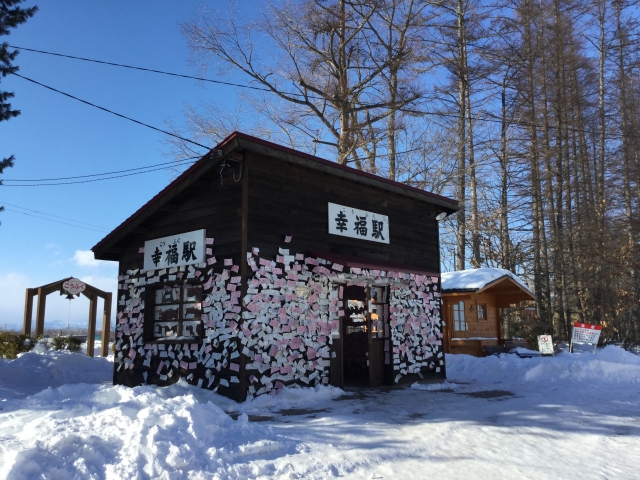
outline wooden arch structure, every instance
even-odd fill
[[[102,325],[102,339],[101,356],[108,356],[108,352],[110,333],[110,322],[112,298],[112,293],[103,291],[97,288],[83,282],[86,288],[80,293],[90,300],[87,342],[87,355],[93,357],[97,314],[97,306],[98,298],[102,298],[104,301]],[[74,279],[69,277],[46,285],[35,288],[27,288],[25,298],[25,309],[24,313],[23,334],[27,335],[31,335],[31,326],[34,296],[38,295],[36,318],[36,337],[43,335],[44,327],[46,300],[46,296],[57,291],[62,295],[69,294],[64,290],[63,285],[66,281]]]

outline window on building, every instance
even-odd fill
[[[458,303],[453,305],[453,313],[455,330],[460,331],[467,331],[467,325],[465,319],[465,305],[463,301],[461,301]]]
[[[486,305],[484,304],[478,304],[477,307],[477,316],[478,320],[482,320],[486,319]]]
[[[152,313],[151,321],[147,324],[147,340],[191,340],[201,338],[203,329],[201,320],[203,287],[199,285],[182,284],[180,285],[165,286],[151,291],[147,301],[153,305],[146,305],[147,311]],[[149,316],[145,319],[149,321]]]

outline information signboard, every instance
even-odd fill
[[[594,353],[597,346],[602,327],[601,325],[595,325],[575,322],[573,326],[573,330],[571,342],[570,351],[573,351],[573,344],[590,344],[594,345]]]
[[[537,337],[538,341],[539,350],[542,355],[554,355],[554,350],[553,343],[551,335],[542,335]]]

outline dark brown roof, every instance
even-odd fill
[[[451,214],[458,210],[458,201],[365,172],[264,140],[239,132],[233,132],[218,145],[190,167],[106,236],[91,249],[95,252],[104,251],[124,236],[129,228],[133,228],[147,218],[147,214],[160,207],[164,201],[168,201],[170,192],[178,190],[183,182],[192,181],[206,171],[203,167],[209,160],[211,165],[220,161],[223,157],[236,150],[248,150],[275,157],[324,171],[328,173],[348,178],[362,183],[373,184],[379,187],[437,205],[441,210]],[[222,152],[222,157],[218,157],[218,152]]]

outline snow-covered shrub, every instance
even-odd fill
[[[59,350],[67,350],[76,353],[80,352],[82,345],[82,340],[76,337],[70,336],[57,336],[53,338],[53,345],[54,349]]]
[[[31,350],[37,341],[28,335],[16,334],[9,332],[0,332],[0,358],[15,359],[19,353],[27,352]]]

